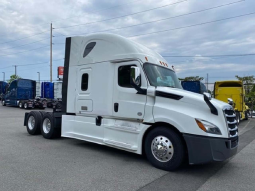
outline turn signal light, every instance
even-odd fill
[[[199,127],[201,129],[206,132],[207,132],[206,128],[204,126],[199,120],[195,119],[197,124]]]

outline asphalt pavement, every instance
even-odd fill
[[[239,127],[240,142],[237,155],[226,161],[201,165],[185,165],[175,172],[168,172],[154,168],[147,161],[145,157],[131,153],[108,147],[73,139],[63,138],[50,140],[44,139],[41,135],[35,136],[29,135],[23,125],[25,110],[13,107],[6,107],[0,106],[0,191],[7,191],[12,190],[19,191],[41,190],[39,191],[62,190],[66,190],[70,191],[75,190],[136,190],[170,190],[193,191],[197,190],[201,191],[214,190],[254,190],[255,186],[255,165],[254,161],[255,153],[255,119],[250,119],[247,121],[242,121]]]

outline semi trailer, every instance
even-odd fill
[[[8,105],[9,106],[18,106],[18,107],[27,109],[32,108],[37,108],[44,109],[46,106],[46,99],[36,98],[36,82],[32,80],[26,79],[18,79],[11,82],[6,90],[6,92],[3,96],[2,101],[2,105],[4,106]]]
[[[248,110],[249,110],[248,106],[245,105],[245,90],[242,81],[232,80],[234,81],[216,81],[214,87],[214,98],[228,103],[232,105],[236,113],[237,119],[238,124],[240,120],[248,120]]]
[[[41,89],[41,98],[47,98],[47,107],[49,108],[53,108],[53,106],[57,104],[61,104],[62,98],[62,82],[42,82]]]
[[[190,91],[196,93],[202,94],[207,92],[206,86],[200,81],[181,81],[181,84],[184,90]]]
[[[149,162],[154,166],[161,169],[170,171],[179,167],[187,156],[190,164],[198,164],[216,161],[223,161],[234,155],[237,151],[238,143],[238,130],[235,113],[231,105],[204,95],[183,90],[175,72],[161,55],[139,44],[118,35],[101,33],[80,37],[70,37],[66,39],[63,83],[62,88],[62,108],[51,112],[40,112],[34,111],[25,113],[24,124],[29,134],[33,135],[41,133],[44,138],[49,139],[60,136],[82,140],[112,147],[134,153],[146,155]]]

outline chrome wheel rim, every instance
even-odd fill
[[[2,105],[5,105],[5,101],[2,101]]]
[[[174,149],[172,143],[167,137],[161,136],[157,136],[152,140],[151,147],[151,151],[153,155],[158,161],[163,162],[168,162],[172,158],[174,153]]]
[[[31,130],[33,130],[35,126],[35,120],[34,116],[30,116],[28,120],[28,128]]]
[[[25,110],[27,107],[27,103],[25,103],[24,106]]]
[[[43,122],[43,130],[45,134],[48,134],[50,132],[51,126],[51,121],[47,118],[45,118]]]
[[[19,107],[22,108],[22,103],[19,103]]]

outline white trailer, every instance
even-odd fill
[[[235,113],[232,106],[206,96],[183,90],[175,73],[164,58],[157,53],[139,44],[120,36],[100,33],[81,37],[66,38],[66,43],[62,99],[62,112],[44,113],[31,112],[26,113],[24,123],[27,128],[28,133],[33,134],[41,133],[43,137],[49,139],[58,136],[73,138],[109,146],[139,154],[145,154],[153,166],[166,170],[173,170],[179,167],[187,156],[190,164],[196,164],[214,161],[223,161],[234,155],[237,151],[238,141],[238,132]]]
[[[59,82],[54,82],[54,99],[62,99],[62,82],[61,81]]]

